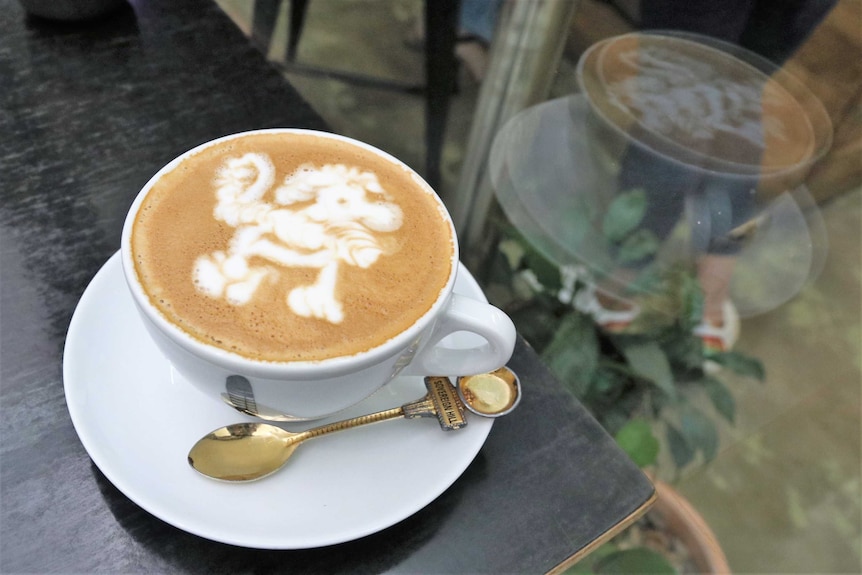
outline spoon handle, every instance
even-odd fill
[[[364,425],[401,417],[411,419],[419,417],[436,417],[444,430],[450,430],[457,429],[466,425],[463,406],[454,389],[447,378],[441,377],[425,377],[425,383],[428,393],[424,397],[400,407],[360,416],[310,429],[295,435],[292,442],[296,443],[316,437]]]
[[[301,440],[309,439],[336,432],[373,423],[380,422],[404,416],[404,411],[403,407],[398,407],[387,410],[360,416],[345,420],[339,421],[307,430],[297,435],[296,439]]]

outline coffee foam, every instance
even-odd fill
[[[382,343],[402,331],[429,309],[450,277],[454,240],[438,203],[407,169],[351,145],[313,135],[246,136],[196,153],[158,181],[141,206],[133,230],[132,247],[139,276],[154,304],[172,321],[197,338],[253,358],[280,361],[318,359],[356,353]]]
[[[287,296],[288,307],[298,315],[340,323],[344,316],[341,302],[335,298],[339,265],[350,265],[368,269],[385,252],[385,238],[379,232],[393,232],[401,227],[403,215],[399,206],[391,201],[374,173],[339,164],[328,164],[318,167],[307,163],[288,175],[274,193],[274,202],[266,202],[263,197],[272,189],[275,179],[275,167],[267,154],[249,153],[241,157],[228,158],[219,169],[215,183],[217,203],[213,217],[237,229],[226,251],[218,251],[198,257],[192,275],[195,286],[209,297],[222,297],[234,305],[244,305],[252,298],[265,275],[282,273],[279,268],[309,267],[322,269],[314,284],[294,288]],[[268,263],[256,267],[248,261],[256,256]]]

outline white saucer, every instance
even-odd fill
[[[468,427],[452,432],[442,432],[436,419],[394,420],[315,439],[299,447],[286,467],[268,478],[247,484],[227,484],[201,476],[187,464],[187,451],[201,436],[222,425],[252,419],[205,395],[177,376],[146,335],[123,279],[120,260],[116,253],[94,278],[79,302],[70,324],[64,352],[64,386],[69,411],[80,440],[99,469],[123,493],[148,512],[181,529],[209,539],[251,548],[274,549],[312,548],[348,541],[382,530],[410,516],[435,499],[459,477],[480,450],[492,426],[492,420],[470,416]],[[360,405],[339,415],[339,419],[395,407],[424,396],[425,389],[420,377],[400,377]],[[462,294],[485,300],[477,283],[462,265],[455,290]],[[459,346],[458,334],[453,334],[448,345]],[[291,428],[311,427],[319,422]]]

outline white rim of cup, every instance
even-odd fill
[[[749,178],[753,176],[771,177],[782,176],[812,165],[826,153],[831,146],[833,135],[831,121],[822,103],[804,84],[787,71],[765,58],[742,47],[714,38],[681,31],[669,30],[650,30],[623,34],[602,40],[588,47],[581,56],[576,67],[576,75],[579,87],[593,110],[607,126],[627,139],[631,144],[660,156],[666,161],[690,167],[694,166],[707,173],[719,174],[725,177]],[[765,169],[759,164],[744,164],[728,160],[717,159],[687,148],[657,132],[647,130],[653,137],[666,144],[667,149],[656,149],[648,143],[633,138],[609,116],[603,107],[598,105],[583,79],[587,62],[591,58],[598,58],[596,75],[602,75],[601,62],[609,45],[616,42],[645,37],[665,39],[693,45],[698,48],[715,52],[724,57],[732,59],[768,78],[772,77],[763,69],[767,68],[781,74],[782,81],[777,84],[807,113],[814,140],[812,156],[795,163],[771,169]],[[815,121],[829,125],[825,136],[818,142],[818,127],[814,126]],[[683,158],[706,160],[707,164],[692,163]],[[625,114],[637,124],[641,124],[628,110]],[[668,156],[667,148],[683,157]],[[795,93],[803,94],[807,102],[801,102]],[[816,108],[811,110],[805,109],[805,104]],[[792,90],[787,87],[788,83],[794,85]]]
[[[459,247],[453,221],[444,204],[432,187],[414,170],[393,156],[367,143],[333,133],[299,128],[269,128],[230,134],[201,144],[183,153],[161,168],[143,187],[136,196],[127,213],[121,236],[121,258],[124,275],[136,304],[160,330],[170,335],[171,339],[187,351],[218,366],[247,375],[271,379],[294,378],[323,379],[359,370],[400,353],[411,345],[425,329],[435,321],[437,315],[450,298],[456,279],[459,262]],[[209,147],[226,141],[257,134],[289,134],[306,135],[340,141],[367,150],[406,170],[417,184],[432,196],[450,229],[452,248],[449,277],[431,307],[406,330],[375,347],[355,354],[318,360],[286,361],[256,360],[206,343],[196,338],[170,321],[153,305],[138,279],[131,253],[131,234],[136,214],[142,202],[153,186],[164,174],[173,170],[185,159]]]

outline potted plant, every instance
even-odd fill
[[[590,315],[578,310],[575,301],[582,290],[590,289],[599,279],[577,266],[557,266],[541,254],[505,222],[498,222],[501,236],[485,274],[486,290],[494,303],[507,311],[525,337],[557,376],[588,409],[639,466],[654,470],[661,448],[667,449],[674,476],[689,465],[711,461],[719,449],[718,419],[733,423],[737,412],[733,396],[721,377],[723,373],[732,373],[763,381],[764,374],[761,362],[737,351],[710,351],[694,332],[702,317],[703,297],[694,269],[683,261],[644,272],[637,280],[639,313],[623,327],[612,331],[601,328]],[[720,571],[727,568],[716,540],[694,509],[665,482],[655,480],[659,497],[655,512],[640,522],[641,535],[595,552],[584,565],[574,567],[572,572],[675,572],[670,563],[651,550],[650,530],[686,527],[675,538],[686,545],[705,544],[687,553],[687,560],[718,563],[712,566],[702,565],[699,569]],[[653,256],[659,243],[637,229],[645,207],[637,190],[619,196],[606,212],[601,226],[613,257],[638,259]],[[707,396],[707,406],[692,399]]]

